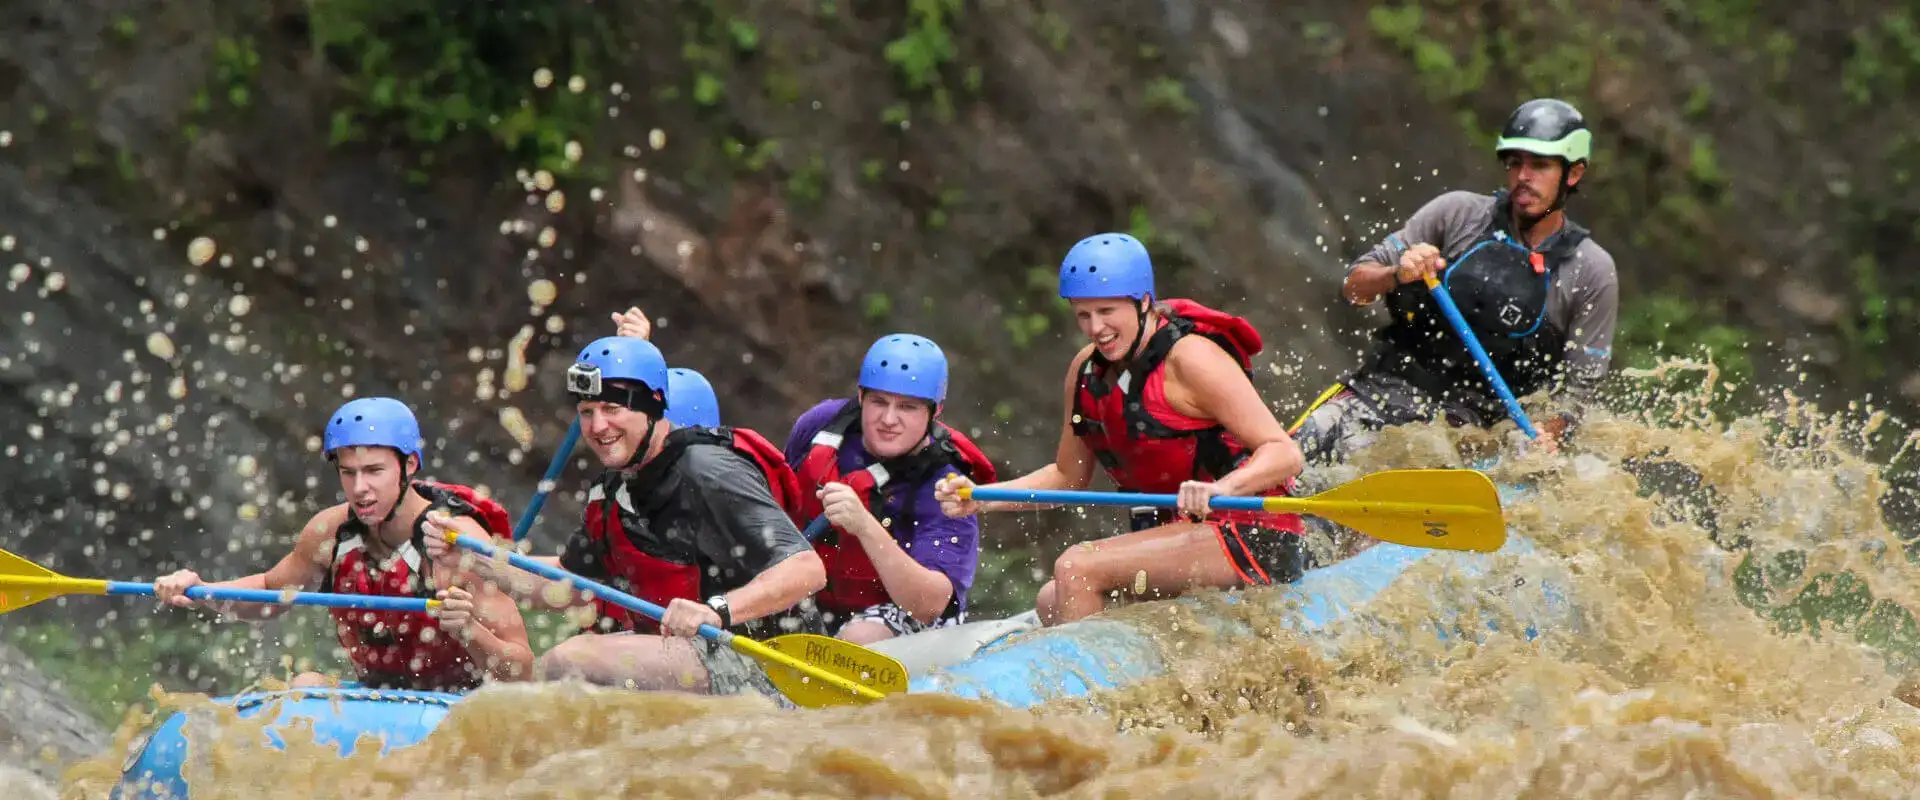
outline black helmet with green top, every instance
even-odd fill
[[[1495,146],[1496,153],[1502,156],[1509,151],[1519,151],[1562,159],[1566,165],[1588,162],[1591,152],[1592,134],[1580,112],[1573,106],[1561,100],[1548,98],[1528,101],[1517,108],[1509,117]]]
[[[1574,164],[1588,164],[1591,155],[1592,133],[1581,114],[1573,105],[1557,99],[1543,98],[1524,102],[1510,115],[1495,145],[1496,155],[1503,158],[1510,152],[1523,152],[1561,160],[1563,167],[1561,190],[1547,213],[1563,208],[1567,196],[1579,191],[1567,173]]]

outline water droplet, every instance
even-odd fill
[[[553,303],[557,296],[557,286],[551,281],[543,278],[534,281],[528,285],[528,296],[531,302],[540,307],[544,307]]]
[[[503,376],[506,390],[516,392],[524,390],[528,382],[528,372],[525,351],[535,334],[535,329],[530,325],[524,325],[510,342],[507,355],[507,365]]]
[[[156,331],[149,334],[147,341],[148,352],[157,357],[170,360],[175,356],[176,350],[170,338],[164,332]]]
[[[192,240],[188,246],[187,253],[190,262],[195,266],[202,266],[211,260],[217,253],[217,246],[211,238],[202,236]]]
[[[507,406],[500,409],[499,414],[499,421],[520,448],[524,449],[532,447],[534,431],[522,413],[517,407]]]

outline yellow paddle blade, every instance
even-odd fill
[[[73,593],[104,594],[105,581],[68,578],[9,552],[0,549],[0,614],[24,608],[51,598]]]
[[[908,683],[907,669],[895,659],[850,642],[815,634],[789,634],[770,639],[763,644],[735,636],[732,641],[735,648],[761,659],[772,684],[798,706],[813,708],[864,703],[906,691]],[[747,652],[742,644],[758,647],[762,652]]]
[[[1269,512],[1312,514],[1381,540],[1414,547],[1487,552],[1497,551],[1506,542],[1506,526],[1496,486],[1480,471],[1461,469],[1416,469],[1377,472],[1308,498],[1268,498],[1264,504]]]

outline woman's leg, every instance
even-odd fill
[[[1178,596],[1197,588],[1228,588],[1243,583],[1222,546],[1218,529],[1205,523],[1175,523],[1093,542],[1075,544],[1055,561],[1051,615],[1043,606],[1048,591],[1044,588],[1037,603],[1045,625],[1070,622],[1102,611],[1107,592],[1135,584],[1138,575],[1145,571],[1147,591],[1161,598]]]
[[[308,671],[296,675],[289,684],[290,688],[321,688],[338,686],[340,682],[331,676],[318,672]]]
[[[1057,624],[1061,621],[1058,617],[1058,594],[1055,581],[1049,580],[1037,593],[1035,603],[1035,609],[1043,627]]]

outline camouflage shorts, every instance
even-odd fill
[[[784,708],[794,708],[793,704],[774,686],[762,665],[752,658],[741,654],[729,647],[703,637],[692,640],[691,644],[708,672],[711,693],[715,695],[733,695],[757,692],[772,699]]]
[[[1314,409],[1292,436],[1310,465],[1323,466],[1345,462],[1353,453],[1370,445],[1385,425],[1385,419],[1351,389],[1346,388]]]

